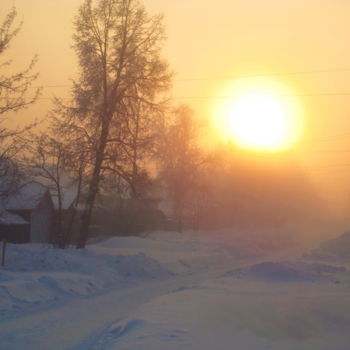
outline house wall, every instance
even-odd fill
[[[28,224],[18,224],[4,225],[0,224],[0,241],[1,241],[5,238],[10,243],[18,244],[23,243],[28,243],[30,240],[30,225]]]
[[[39,203],[36,209],[32,211],[31,216],[31,228],[30,233],[31,239],[30,241],[34,243],[50,243],[52,240],[52,228],[53,216],[54,210],[52,201],[49,192],[47,191]]]

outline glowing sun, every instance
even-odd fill
[[[271,96],[264,94],[252,94],[242,98],[233,104],[228,120],[230,132],[233,138],[238,144],[249,148],[266,149],[272,150],[281,148],[287,143],[289,143],[289,134],[290,122],[287,111],[283,107],[279,100]]]
[[[236,143],[238,147],[252,149],[258,151],[264,151],[273,152],[285,150],[291,148],[300,138],[302,131],[302,118],[299,104],[294,100],[281,94],[285,93],[279,85],[276,93],[276,82],[273,90],[271,87],[271,83],[264,86],[254,86],[247,89],[241,89],[238,94],[229,101],[221,104],[215,109],[216,113],[220,113],[221,118],[216,118],[216,128],[218,133],[227,140],[231,140]]]

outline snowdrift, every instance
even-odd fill
[[[149,280],[169,278],[175,275],[189,275],[199,272],[206,272],[227,264],[235,267],[241,260],[266,256],[286,245],[284,241],[276,239],[267,241],[265,233],[257,232],[238,232],[230,230],[225,230],[218,232],[152,232],[146,237],[116,237],[94,244],[89,245],[87,249],[80,250],[72,249],[60,250],[33,244],[17,245],[8,244],[7,263],[5,268],[0,270],[0,311],[3,318],[24,314],[23,312],[39,311],[49,306],[65,302],[73,298],[86,297],[107,291],[111,288],[124,288],[136,283]],[[267,236],[279,236],[276,232],[269,232]]]
[[[148,280],[167,278],[174,274],[164,268],[155,260],[142,253],[131,255],[118,255],[114,256],[97,253],[90,249],[80,250],[72,249],[60,250],[49,248],[44,248],[37,245],[9,245],[7,255],[7,266],[0,270],[0,312],[3,317],[21,313],[25,310],[39,310],[44,307],[78,297],[85,297],[100,293],[114,287],[125,287]]]
[[[346,232],[338,237],[330,240],[322,244],[316,249],[304,255],[304,258],[312,260],[319,260],[332,261],[346,263],[350,263],[350,232]]]
[[[309,283],[293,284],[274,284],[248,283],[242,280],[239,281],[226,277],[212,281],[208,281],[189,288],[178,289],[171,293],[155,298],[134,311],[127,317],[119,320],[106,329],[91,346],[94,350],[180,350],[184,349],[199,350],[216,350],[239,349],[260,350],[264,349],[275,350],[328,350],[333,349],[344,350],[348,349],[350,320],[349,316],[348,290],[340,289],[338,284]]]
[[[229,277],[234,277],[240,279],[255,279],[264,281],[285,282],[304,282],[309,281],[309,282],[321,280],[331,280],[337,283],[336,275],[342,273],[349,274],[345,267],[340,267],[331,265],[319,264],[313,264],[301,262],[275,262],[267,261],[247,267],[232,270],[225,273],[224,276]]]
[[[340,262],[346,259],[346,254],[337,256],[338,249],[345,244],[347,238],[326,248],[328,258],[334,257],[333,262],[317,262],[289,257],[284,249],[291,246],[284,239],[278,240],[278,232],[272,232],[269,241],[263,233],[223,231],[214,233],[194,232],[154,232],[145,237],[117,237],[91,245],[82,250],[56,250],[33,245],[9,246],[6,269],[0,269],[0,313],[3,327],[7,325],[0,338],[0,349],[23,349],[32,341],[31,349],[40,349],[43,339],[50,345],[53,329],[51,321],[55,317],[56,339],[65,339],[68,344],[74,328],[78,338],[67,347],[57,342],[55,349],[88,350],[183,350],[225,350],[229,349],[270,350],[345,350],[349,349],[350,309],[349,297],[350,273]],[[84,334],[84,325],[90,326],[88,334]],[[42,322],[40,317],[47,317],[48,323]],[[33,313],[43,310],[36,319]],[[19,324],[25,328],[14,329]],[[81,309],[81,304],[90,305]]]

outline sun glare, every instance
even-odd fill
[[[216,131],[221,138],[235,142],[238,147],[259,151],[276,152],[292,148],[301,137],[303,126],[303,119],[300,104],[295,97],[285,96],[291,94],[290,90],[283,86],[274,82],[266,81],[263,83],[240,86],[236,86],[229,91],[233,91],[233,97],[227,101],[219,103],[215,106],[214,113],[215,113],[214,124]]]

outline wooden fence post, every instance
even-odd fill
[[[2,247],[2,255],[1,266],[5,266],[5,258],[6,250],[6,246],[7,242],[5,237],[3,240]]]

